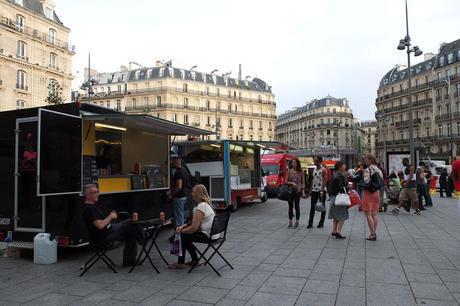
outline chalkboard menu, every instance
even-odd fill
[[[84,155],[83,158],[83,185],[90,184],[98,184],[98,182],[99,170],[97,166],[97,162],[95,156],[90,156]]]
[[[160,166],[158,165],[145,165],[144,168],[147,178],[148,188],[151,189],[156,188],[160,188],[164,187],[163,184],[163,174]]]
[[[145,179],[144,175],[131,175],[132,190],[141,190],[145,189],[144,181]]]

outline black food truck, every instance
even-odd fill
[[[83,203],[82,192],[83,186],[90,183],[98,185],[101,193],[98,204],[104,210],[138,212],[140,219],[155,218],[163,211],[167,217],[172,216],[172,210],[165,200],[165,191],[169,189],[170,181],[170,156],[171,136],[180,135],[198,136],[209,134],[210,132],[146,115],[130,115],[113,111],[109,109],[89,104],[68,103],[59,105],[3,112],[0,115],[0,238],[12,234],[13,244],[17,247],[30,247],[34,236],[39,232],[48,232],[57,237],[60,246],[78,246],[86,244],[86,230],[81,216]]]

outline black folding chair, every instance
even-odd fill
[[[90,241],[90,246],[94,252],[94,254],[79,270],[83,270],[79,276],[83,276],[86,272],[90,270],[93,265],[100,260],[102,260],[114,273],[118,273],[117,272],[115,268],[115,264],[106,254],[112,245],[112,243],[110,242],[105,242],[107,241],[97,243],[93,242]]]
[[[205,259],[205,265],[209,265],[214,271],[218,276],[221,276],[217,269],[209,261],[217,254],[231,269],[235,269],[232,266],[224,257],[219,251],[226,239],[227,228],[229,223],[230,213],[224,213],[215,215],[206,249],[202,253],[195,247],[196,250],[200,255],[199,259],[195,263],[188,272],[189,273],[196,267],[201,259]],[[205,255],[211,248],[214,250],[210,256],[206,259]],[[222,235],[217,239],[212,239],[212,237],[219,234]]]

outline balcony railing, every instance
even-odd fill
[[[436,118],[435,116],[436,121],[441,121],[445,120],[454,119],[456,120],[460,118],[460,112],[452,112],[451,114],[449,113],[442,114],[440,115],[436,115]]]
[[[149,112],[155,110],[175,109],[178,110],[187,110],[205,112],[214,112],[219,113],[216,109],[211,108],[194,106],[190,105],[185,106],[183,105],[177,105],[169,103],[163,103],[160,105],[155,105],[151,104],[145,105],[127,106],[126,109],[127,112]],[[263,114],[259,113],[253,112],[233,111],[232,114],[235,115],[247,116],[256,117],[261,117],[265,118],[276,119],[276,115]],[[227,111],[222,111],[221,109],[220,113],[227,114]]]
[[[46,33],[41,32],[36,29],[31,28],[27,26],[17,25],[15,21],[10,19],[6,17],[0,17],[0,26],[2,26],[35,39],[41,40],[54,46],[72,53],[75,53],[75,46],[70,44],[67,42],[58,39]]]
[[[16,89],[21,90],[28,91],[28,86],[26,85],[20,84],[16,84]]]
[[[184,93],[183,89],[174,87],[164,86],[159,86],[161,87],[156,87],[140,89],[130,89],[121,92],[119,91],[109,93],[105,92],[97,93],[96,92],[95,97],[106,97],[116,95],[136,95],[143,94],[160,93],[158,94],[170,92],[177,93]],[[217,97],[224,98],[228,100],[236,100],[231,97],[222,96],[215,93],[210,93],[208,96],[204,91],[194,90],[188,89],[186,93],[189,94],[202,96]],[[254,102],[262,104],[276,105],[276,103],[272,101],[266,100],[260,100],[256,98],[246,98],[243,97],[235,99],[238,101],[249,102]]]

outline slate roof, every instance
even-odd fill
[[[22,0],[23,2],[23,7],[36,13],[44,17],[45,17],[45,12],[44,14],[43,8],[40,2],[40,0]],[[53,15],[54,20],[51,20],[61,25],[63,25],[56,13],[53,11],[54,17]],[[14,0],[10,0],[10,2],[15,3],[15,1]]]
[[[96,78],[99,84],[114,83],[118,82],[118,77],[111,77],[120,75],[123,73],[127,74],[127,80],[121,80],[124,81],[135,81],[152,79],[173,78],[222,86],[233,88],[271,93],[271,87],[265,82],[259,78],[255,78],[251,81],[247,80],[240,80],[233,78],[219,75],[200,72],[165,66],[160,67],[146,67],[137,69],[129,70],[125,72],[103,73],[99,73]]]
[[[306,112],[311,110],[320,108],[330,106],[349,107],[348,100],[345,98],[336,98],[329,95],[321,99],[315,99],[311,101],[306,103],[303,107],[298,107],[292,110],[282,114],[278,116],[278,120],[286,118]]]

